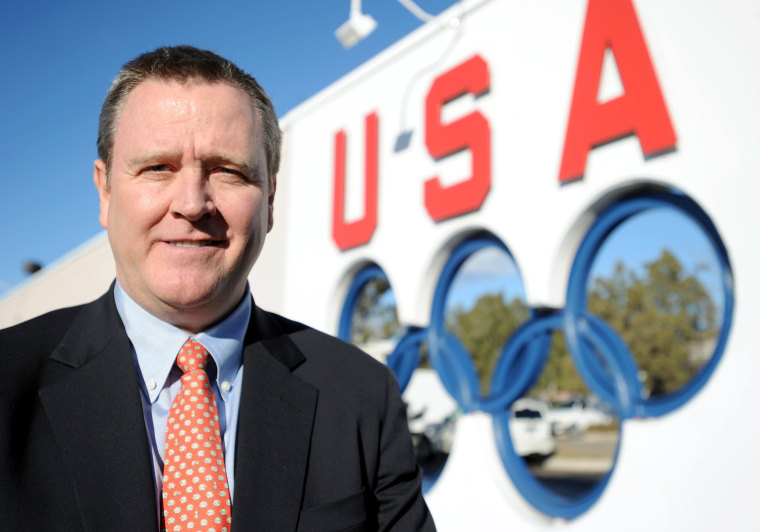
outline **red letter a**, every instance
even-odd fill
[[[630,0],[589,0],[580,52],[559,177],[560,183],[582,177],[585,171],[587,154],[594,147],[630,134],[637,136],[645,155],[649,156],[673,148],[676,142],[676,137],[636,15]],[[604,52],[608,47],[613,51],[625,93],[619,97],[601,104],[597,102]]]

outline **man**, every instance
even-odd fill
[[[232,525],[235,530],[434,530],[434,526],[423,499],[397,383],[387,369],[352,347],[307,327],[259,309],[253,302],[246,279],[273,224],[273,205],[281,135],[270,100],[253,78],[212,52],[181,46],[147,53],[125,65],[109,91],[101,112],[94,180],[100,196],[100,222],[107,230],[118,274],[110,292],[91,304],[57,311],[0,332],[0,528],[10,530],[226,530]]]

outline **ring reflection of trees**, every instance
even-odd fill
[[[591,276],[587,288],[587,309],[613,328],[629,348],[636,362],[645,391],[651,395],[667,394],[680,389],[696,375],[712,356],[721,324],[719,320],[721,300],[715,301],[700,279],[700,265],[688,271],[670,250],[662,249],[654,261],[633,267],[619,261],[610,274]],[[585,493],[612,468],[619,435],[619,421],[612,412],[590,395],[568,352],[561,332],[554,331],[546,364],[537,380],[524,395],[544,406],[540,418],[514,421],[509,425],[513,440],[523,439],[521,449],[532,474],[551,491],[570,496]],[[466,307],[454,304],[446,309],[446,328],[457,336],[472,358],[478,375],[482,394],[488,395],[494,369],[503,347],[517,328],[530,318],[530,310],[522,295],[507,297],[515,293],[509,282],[511,274],[507,264],[500,282],[462,285],[463,295],[475,293]],[[443,388],[437,374],[429,365],[425,341],[420,343],[418,367],[405,393],[411,430],[418,461],[423,468],[426,486],[431,486],[440,473],[451,450],[457,418],[461,411]],[[381,358],[388,355],[406,330],[399,322],[393,291],[384,275],[368,279],[357,295],[352,314],[350,340]],[[540,461],[530,460],[536,452],[542,453]],[[546,432],[542,440],[536,438]]]
[[[698,277],[699,266],[689,273],[670,250],[662,249],[656,260],[634,269],[619,261],[610,276],[597,275],[590,280],[587,289],[587,307],[590,312],[606,321],[620,336],[630,350],[638,367],[644,390],[650,395],[672,393],[688,383],[701,369],[713,353],[718,334],[716,303]],[[560,331],[554,331],[546,363],[536,381],[520,401],[535,401],[536,419],[518,419],[513,412],[509,430],[516,450],[524,458],[531,474],[552,492],[571,498],[586,493],[612,469],[619,438],[619,420],[610,409],[589,394],[589,390],[576,369]],[[505,343],[517,328],[529,318],[529,308],[519,296],[509,300],[492,290],[481,294],[469,311],[454,306],[447,315],[447,328],[458,337],[471,356],[478,373],[482,393],[487,395],[496,362]]]
[[[614,328],[629,347],[638,365],[644,388],[652,395],[659,395],[675,391],[687,383],[705,364],[713,352],[719,328],[716,318],[716,304],[694,273],[690,274],[670,251],[664,249],[658,259],[645,265],[644,274],[640,276],[619,262],[611,278],[595,278],[589,288],[588,303],[590,311],[603,319]]]
[[[673,392],[688,382],[702,367],[712,354],[719,328],[715,303],[694,272],[689,273],[671,252],[664,249],[658,259],[645,265],[642,275],[619,261],[611,277],[595,277],[588,288],[588,309],[615,329],[630,349],[637,363],[645,390],[654,395]],[[484,394],[488,389],[493,370],[502,346],[517,327],[527,320],[529,311],[524,301],[518,298],[506,302],[500,294],[482,294],[468,313],[460,308],[453,308],[447,316],[447,328],[457,336],[473,358]],[[555,390],[586,395],[587,388],[574,369],[561,334],[555,334],[547,363],[531,395],[550,394]]]
[[[398,320],[395,297],[387,279],[379,276],[370,278],[363,286],[357,298],[352,317],[350,339],[353,344],[361,346],[372,341],[390,339],[399,329],[400,325]]]
[[[493,294],[487,293],[478,298],[471,310],[467,312],[456,306],[446,317],[447,329],[457,336],[471,356],[480,381],[481,393],[488,394],[491,377],[501,349],[515,330],[529,318],[529,310],[525,302],[517,297],[507,303],[501,293]]]

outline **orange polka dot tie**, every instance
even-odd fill
[[[196,340],[190,339],[184,344],[177,357],[177,364],[184,373],[181,379],[180,391],[173,401],[168,415],[163,480],[163,514],[164,526],[168,532],[203,531],[229,531],[231,522],[231,503],[225,467],[217,406],[205,368],[210,353]]]

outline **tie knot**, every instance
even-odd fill
[[[196,370],[204,370],[208,360],[209,352],[199,342],[194,339],[189,339],[180,350],[177,356],[177,364],[184,373]]]

